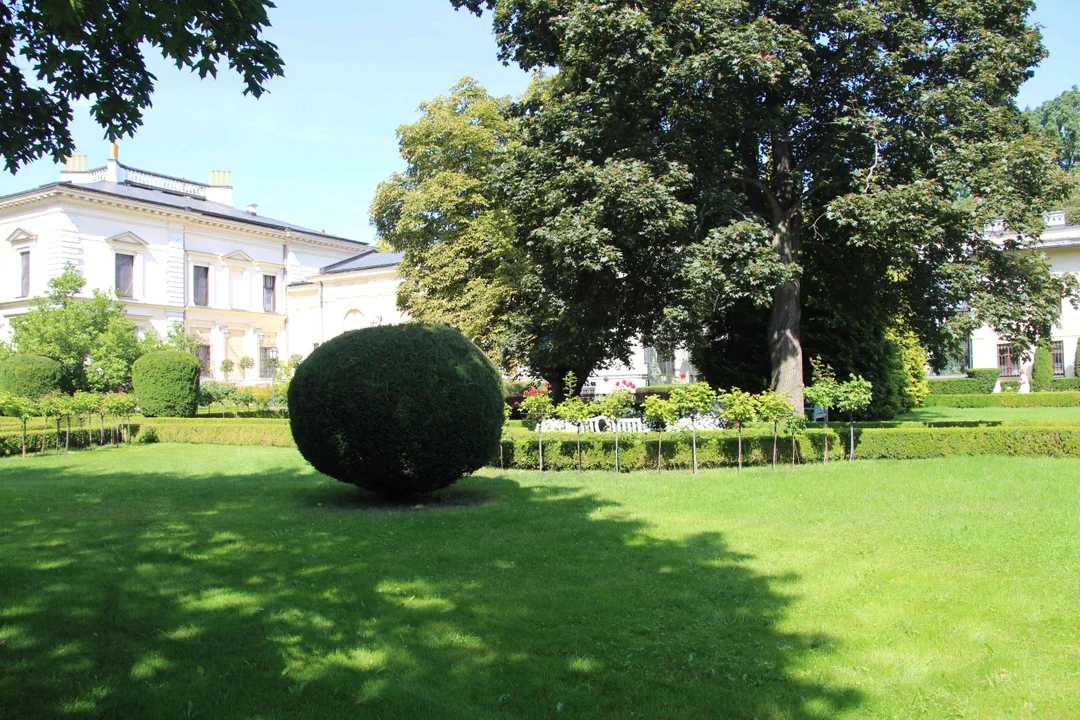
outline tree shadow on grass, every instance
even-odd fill
[[[782,588],[790,579],[756,575],[718,533],[697,534],[679,542],[655,538],[641,521],[609,516],[612,504],[577,487],[528,487],[512,477],[476,478],[445,492],[427,508],[379,506],[351,488],[288,468],[214,477],[124,471],[88,480],[75,461],[61,469],[26,466],[0,486],[0,717],[204,717],[211,718],[332,717],[549,717],[560,714],[596,717],[825,718],[859,704],[857,691],[824,685],[799,669],[807,653],[828,653],[833,640],[783,632],[777,627],[793,601]]]

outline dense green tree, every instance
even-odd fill
[[[1029,108],[1024,112],[1038,130],[1059,144],[1059,165],[1069,172],[1075,183],[1073,191],[1061,205],[1060,209],[1065,209],[1069,223],[1075,225],[1080,224],[1080,90],[1075,85],[1070,89],[1033,109]]]
[[[145,341],[139,341],[134,323],[127,318],[123,303],[115,297],[96,289],[88,299],[81,294],[86,281],[76,267],[68,264],[59,276],[49,280],[47,295],[31,300],[32,309],[27,313],[12,319],[12,345],[17,352],[42,355],[58,361],[63,369],[65,390],[89,390],[106,391],[130,386],[131,364],[149,349],[156,349],[157,340],[152,337]]]
[[[1028,320],[1024,305],[1036,295],[1049,307],[1071,292],[1040,257],[1010,251],[1030,249],[1041,231],[1042,212],[1060,201],[1068,186],[1045,137],[1032,135],[1014,101],[1017,90],[1045,54],[1038,30],[1028,23],[1031,0],[958,0],[944,4],[905,0],[827,0],[811,3],[753,0],[450,0],[478,14],[492,9],[501,58],[531,70],[558,70],[515,108],[523,132],[506,183],[520,244],[538,259],[539,281],[573,313],[574,299],[595,288],[591,302],[608,313],[588,316],[587,339],[617,357],[634,337],[754,348],[769,361],[769,383],[803,407],[803,325],[819,313],[827,326],[854,315],[870,337],[882,338],[898,318],[921,336],[934,363],[940,363],[972,323],[988,322],[1020,351],[1049,329],[1045,314]],[[764,308],[765,323],[755,328],[715,319],[741,306]],[[729,338],[702,336],[700,328],[752,330],[752,334]],[[1014,235],[987,236],[982,230],[1001,217]],[[954,310],[966,300],[972,311],[958,320]]]
[[[50,155],[57,163],[75,150],[69,128],[74,101],[90,99],[90,112],[111,141],[132,135],[142,123],[142,112],[150,106],[155,77],[147,68],[143,51],[151,46],[178,67],[192,69],[201,77],[216,76],[218,66],[225,62],[244,79],[244,92],[260,97],[269,78],[282,75],[283,64],[274,45],[259,36],[268,25],[267,9],[275,6],[268,0],[233,2],[210,0],[197,3],[179,3],[166,0],[25,0],[0,4],[0,118],[0,154],[10,172],[37,158]]]
[[[402,279],[398,292],[398,306],[418,321],[448,324],[462,332],[508,371],[528,361],[519,332],[521,279],[525,271],[524,258],[510,245],[513,232],[510,217],[491,180],[508,146],[517,141],[513,123],[506,117],[507,98],[497,98],[466,77],[447,94],[420,105],[421,118],[397,130],[400,152],[407,165],[404,172],[393,174],[378,186],[370,211],[379,241],[389,249],[405,252],[398,270]],[[538,368],[542,376],[548,368]]]

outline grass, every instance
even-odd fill
[[[896,417],[895,421],[938,422],[968,421],[1013,422],[1032,421],[1036,422],[1051,421],[1080,421],[1080,407],[1032,407],[1010,408],[1002,407],[978,408],[922,407]]]
[[[936,461],[840,463],[797,470],[653,474],[483,472],[419,505],[387,505],[310,471],[293,450],[160,444],[0,462],[0,717],[407,718],[635,717],[639,718],[1080,717],[1080,477],[1072,460],[959,457]]]

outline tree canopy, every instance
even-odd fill
[[[746,373],[763,366],[769,383],[802,407],[804,346],[830,360],[827,337],[855,324],[875,343],[897,326],[917,332],[938,364],[972,323],[990,322],[1017,349],[1026,349],[1047,326],[1045,315],[1029,320],[1024,303],[1035,295],[1049,308],[1071,292],[1038,256],[1010,251],[1031,249],[1042,229],[1042,213],[1062,199],[1068,184],[1049,141],[1031,133],[1014,100],[1018,89],[1045,54],[1038,30],[1028,22],[1030,0],[927,3],[914,0],[827,0],[811,3],[762,0],[450,0],[478,15],[491,9],[502,60],[554,74],[513,109],[523,132],[507,176],[518,241],[537,261],[539,280],[555,298],[574,298],[592,290],[606,309],[587,333],[617,357],[634,340],[739,347]],[[1010,234],[985,234],[983,230],[1002,217]],[[955,311],[966,302],[971,312],[960,318]],[[562,312],[576,313],[581,307],[567,302]]]
[[[1072,88],[1033,109],[1027,109],[1025,113],[1036,129],[1057,143],[1060,149],[1059,164],[1063,169],[1069,172],[1075,183],[1073,191],[1059,208],[1065,211],[1070,224],[1080,224],[1080,91],[1075,84]]]
[[[379,185],[369,211],[380,242],[405,253],[399,269],[398,307],[419,321],[443,323],[458,329],[506,369],[512,369],[523,360],[515,322],[520,305],[519,288],[524,269],[523,260],[511,244],[512,222],[491,181],[506,147],[517,140],[512,123],[506,116],[507,98],[496,98],[467,77],[447,94],[420,105],[420,119],[397,130],[400,152],[407,165],[405,172],[395,173]]]
[[[25,0],[0,4],[0,154],[9,172],[28,162],[48,155],[58,162],[75,150],[69,128],[74,101],[89,99],[91,114],[111,141],[132,135],[142,123],[142,113],[150,104],[156,78],[147,68],[142,48],[150,45],[180,68],[190,68],[203,78],[216,75],[219,65],[225,62],[243,78],[245,92],[260,97],[269,79],[282,74],[284,66],[275,46],[260,36],[269,23],[267,10],[275,5],[268,0],[210,0],[192,4],[157,0],[82,0],[74,1]]]

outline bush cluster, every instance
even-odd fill
[[[0,391],[16,396],[34,399],[52,392],[60,392],[63,381],[63,370],[59,363],[47,357],[29,354],[16,354],[0,362]]]
[[[202,370],[198,359],[189,353],[172,350],[147,353],[139,358],[132,367],[132,377],[134,389],[142,414],[147,417],[195,417],[199,402],[199,378]]]
[[[933,379],[928,381],[930,388],[928,397],[946,395],[992,394],[1000,375],[1000,370],[996,368],[968,369],[966,378],[946,379]]]
[[[504,404],[502,379],[490,360],[458,331],[435,324],[408,323],[368,328],[345,333],[320,346],[297,369],[288,393],[291,429],[298,449],[317,471],[390,497],[438,490],[481,467],[498,454]]]

